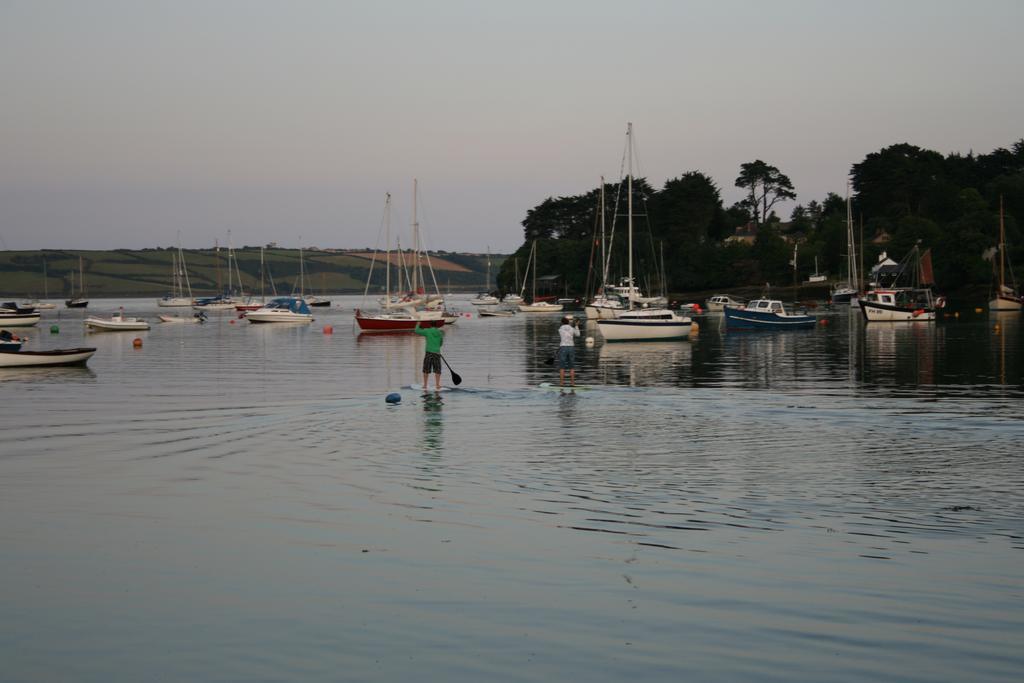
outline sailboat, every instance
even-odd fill
[[[666,308],[635,308],[635,300],[629,296],[628,303],[629,309],[614,319],[597,319],[597,326],[606,341],[637,341],[683,339],[688,338],[692,327],[692,320],[686,316],[681,316]],[[633,142],[632,123],[627,123],[628,161],[627,190],[628,280],[631,285],[634,281],[633,264]]]
[[[859,279],[857,272],[857,264],[853,229],[850,185],[848,181],[846,202],[847,208],[847,281],[843,283],[837,283],[831,294],[832,303],[848,303],[854,306],[858,288]]]
[[[159,307],[190,307],[193,302],[193,298],[182,249],[179,239],[177,254],[172,252],[172,289],[170,293],[157,301]]]
[[[605,217],[606,213],[605,196],[605,178],[601,175],[600,204],[600,227],[601,235],[600,240],[602,252],[601,261],[602,266],[601,283],[595,295],[585,307],[585,311],[587,319],[615,318],[626,309],[622,299],[617,295],[608,291],[607,285],[610,263],[609,253],[606,247]]]
[[[564,305],[545,301],[538,301],[536,291],[536,273],[538,268],[536,255],[537,251],[537,244],[535,239],[532,245],[520,295],[521,298],[525,292],[526,282],[532,269],[533,270],[531,304],[522,303],[518,305],[519,311],[534,313],[538,312],[543,313],[557,312],[562,311]]]
[[[80,254],[79,261],[80,268],[78,296],[75,296],[74,281],[74,274],[71,270],[71,298],[67,299],[65,302],[67,308],[84,308],[88,306],[89,301],[85,298],[84,277],[84,269],[83,260]]]
[[[43,300],[34,299],[22,302],[20,307],[27,308],[29,307],[41,310],[48,309],[56,309],[56,304],[48,301],[48,286],[46,262],[45,257],[42,260],[43,287],[44,293]]]
[[[945,297],[935,297],[930,287],[934,282],[932,270],[930,250],[921,253],[917,244],[897,267],[890,283],[884,286],[879,286],[867,292],[858,302],[866,322],[935,321],[937,311],[945,306]],[[905,276],[909,280],[908,284],[900,286],[900,280]]]
[[[1004,220],[1003,199],[1001,195],[1000,200],[1000,240],[998,248],[999,252],[999,275],[998,288],[995,295],[989,302],[989,311],[1021,311],[1024,299],[1017,288],[1011,265],[1010,270],[1010,284],[1007,284],[1005,279],[1006,257],[1005,229]]]
[[[215,240],[215,253],[214,258],[215,262],[218,294],[206,297],[198,297],[193,301],[193,310],[209,311],[212,310],[226,310],[234,308],[235,302],[229,293],[222,291],[219,250],[219,243]],[[231,264],[233,257],[233,251],[230,246],[230,233],[229,236],[228,263],[229,284],[227,289],[230,290],[231,274]]]
[[[485,286],[486,291],[481,292],[469,302],[476,306],[494,306],[500,303],[500,300],[490,292],[491,270],[491,254],[490,256],[489,245],[487,249],[486,274]]]
[[[360,307],[355,310],[355,320],[362,333],[379,333],[412,332],[419,321],[442,320],[447,324],[454,322],[454,317],[447,315],[442,306],[437,305],[437,301],[443,303],[439,292],[430,299],[424,296],[418,284],[419,279],[413,281],[412,286],[414,291],[400,299],[392,296],[390,224],[391,194],[387,192],[384,213],[385,239],[385,296],[381,301],[382,310],[376,313],[367,313]],[[419,260],[418,247],[418,224],[416,218],[416,205],[417,181],[414,180],[413,222],[414,242],[417,246],[415,270]],[[363,299],[368,295],[373,275],[374,258],[369,271]],[[417,277],[422,279],[422,270]],[[417,308],[426,305],[425,309]]]

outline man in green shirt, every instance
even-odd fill
[[[441,357],[440,352],[444,339],[444,332],[440,329],[444,324],[443,320],[417,322],[413,332],[424,337],[426,341],[426,350],[422,366],[423,378],[423,389],[426,390],[428,385],[428,377],[432,371],[435,375],[436,381],[435,386],[438,392],[441,388]]]

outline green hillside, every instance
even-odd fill
[[[71,294],[72,282],[78,287],[80,257],[84,275],[86,295],[97,297],[140,296],[163,296],[171,287],[172,255],[177,253],[175,249],[154,248],[138,250],[87,251],[71,250],[0,251],[0,297],[33,297],[66,298]],[[347,293],[363,292],[373,258],[374,287],[382,287],[384,282],[383,254],[364,251],[331,251],[312,250],[302,252],[306,292]],[[458,254],[442,252],[428,255],[441,290],[476,291],[485,288],[487,256],[479,254]],[[213,294],[224,289],[228,282],[228,253],[226,249],[184,250],[188,278],[195,295]],[[277,292],[288,293],[299,288],[300,256],[298,249],[265,249],[263,257],[267,275],[263,284],[269,294],[272,280]],[[249,247],[234,251],[233,282],[240,278],[245,291],[258,293],[260,286],[260,249]],[[492,255],[492,281],[505,257]],[[392,283],[397,280],[398,256],[392,255]],[[411,263],[410,255],[404,254],[404,263]]]

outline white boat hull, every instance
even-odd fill
[[[533,313],[542,313],[559,312],[563,310],[563,305],[540,302],[541,303],[525,304],[520,304],[518,308],[520,312]]]
[[[149,323],[144,320],[132,317],[125,317],[116,315],[111,318],[102,318],[92,317],[86,318],[84,322],[89,331],[145,331],[150,329]]]
[[[187,317],[176,315],[158,315],[159,320],[164,323],[190,323],[197,324],[203,322],[202,319],[193,316]]]
[[[1021,311],[1024,306],[1019,299],[1004,297],[997,297],[989,301],[989,309],[992,311]]]
[[[310,323],[313,319],[312,315],[301,314],[284,311],[270,311],[258,310],[247,313],[245,319],[252,323]]]
[[[0,368],[75,365],[84,364],[95,352],[96,348],[78,348],[48,351],[32,351],[0,352]]]
[[[39,321],[41,316],[38,312],[33,313],[19,314],[0,314],[0,327],[23,327],[36,325]]]
[[[861,299],[859,303],[865,319],[870,322],[926,322],[935,320],[935,310],[920,308],[911,310],[903,309],[884,308]]]
[[[167,297],[157,300],[158,307],[191,307],[193,304],[193,299],[184,297],[170,298]]]
[[[591,304],[585,307],[586,318],[592,320],[605,319],[614,319],[626,309],[619,307],[613,307],[599,306]]]
[[[625,320],[620,318],[612,320],[598,320],[597,326],[605,340],[610,342],[623,341],[648,341],[682,339],[688,338],[692,327],[692,322]]]

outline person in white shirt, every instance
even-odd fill
[[[558,330],[560,338],[560,344],[558,353],[560,380],[560,386],[564,386],[566,369],[570,375],[570,386],[575,386],[575,338],[580,336],[578,321],[567,316],[562,319],[562,324]]]

